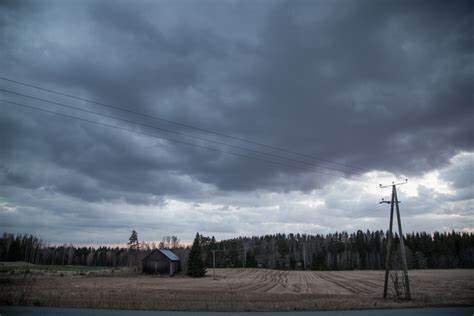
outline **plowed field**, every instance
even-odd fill
[[[182,276],[177,276],[172,278],[141,275],[89,275],[35,276],[26,284],[21,276],[2,275],[0,281],[0,304],[18,304],[44,306],[103,308],[181,310],[292,310],[387,308],[439,306],[474,305],[474,270],[414,270],[409,272],[413,299],[409,302],[397,302],[393,299],[385,300],[381,298],[383,289],[383,271],[283,271],[260,269],[216,269],[216,279],[213,278],[213,271],[209,269],[206,278],[195,279]]]

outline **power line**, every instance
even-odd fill
[[[159,137],[157,135],[126,128],[119,126],[100,122],[91,120],[76,116],[58,112],[47,110],[43,108],[23,104],[7,100],[0,99],[0,101],[5,103],[21,107],[32,109],[51,114],[77,120],[83,121],[88,123],[115,129],[126,131],[132,133],[139,134],[159,139],[165,139],[168,141],[186,145],[196,147],[203,148],[211,151],[220,152],[226,154],[244,158],[249,159],[254,159],[269,163],[271,164],[294,168],[309,171],[318,174],[331,175],[335,176],[335,174],[321,171],[317,171],[309,167],[299,166],[288,164],[266,159],[261,157],[255,156],[251,156],[239,153],[222,150],[220,149],[183,141],[172,139]],[[341,175],[344,178],[351,179],[342,175]]]
[[[108,104],[85,98],[62,92],[19,81],[1,76],[0,75],[0,80],[2,80],[24,86],[63,96],[81,101],[95,104],[101,106],[106,107],[140,116],[169,123],[175,125],[187,128],[228,138],[251,144],[256,145],[298,156],[307,158],[326,163],[340,166],[349,169],[357,169],[360,171],[364,171],[364,169],[357,167],[324,159],[309,155],[289,150],[279,147],[252,140],[223,133],[219,131],[213,130],[191,125],[186,123],[170,120],[159,116],[155,116],[128,109],[126,107]]]
[[[91,114],[116,120],[140,126],[154,129],[162,132],[171,133],[204,141],[229,147],[241,150],[244,150],[261,155],[265,155],[288,161],[299,163],[318,168],[323,168],[340,172],[347,172],[347,170],[343,170],[331,167],[318,165],[302,160],[286,157],[272,153],[265,152],[223,142],[189,134],[152,125],[137,122],[112,115],[101,113],[66,104],[30,95],[19,93],[15,91],[0,88],[0,91],[31,99],[47,103]]]

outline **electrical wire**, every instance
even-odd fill
[[[187,128],[228,138],[278,151],[318,161],[329,164],[337,165],[352,170],[365,171],[362,168],[328,160],[298,152],[285,149],[281,147],[275,146],[252,140],[227,134],[219,131],[204,128],[181,122],[170,120],[159,116],[147,114],[132,110],[122,106],[113,105],[81,97],[51,89],[46,88],[29,83],[19,81],[6,77],[0,76],[0,80],[2,80],[24,86],[67,97],[81,101],[91,103],[140,116],[155,120],[166,122],[175,125]]]
[[[244,158],[249,159],[254,159],[276,165],[298,169],[312,172],[312,173],[336,176],[334,173],[324,172],[324,170],[315,170],[312,168],[287,164],[279,162],[266,159],[261,157],[255,156],[251,156],[239,153],[227,151],[220,149],[206,146],[184,141],[160,137],[157,135],[122,127],[120,126],[105,123],[91,120],[84,118],[72,115],[48,110],[43,108],[19,103],[8,100],[0,99],[0,102],[17,106],[25,108],[33,109],[39,111],[51,114],[81,121],[105,127],[112,128],[125,131],[131,133],[139,134],[159,139],[161,140],[164,139],[168,141],[186,145],[196,147],[203,148],[208,150],[213,151]],[[343,175],[338,175],[344,178],[351,180],[355,180]]]
[[[171,133],[208,142],[233,148],[248,151],[256,154],[269,156],[283,160],[294,162],[318,168],[322,168],[345,173],[349,171],[331,167],[318,165],[302,160],[286,157],[272,153],[256,150],[249,148],[231,144],[198,136],[164,128],[148,124],[140,123],[112,115],[101,113],[62,103],[21,93],[14,91],[0,88],[0,91],[42,102],[51,104],[83,112],[128,123],[157,130],[161,132]]]

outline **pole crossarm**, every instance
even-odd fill
[[[381,204],[390,204],[393,202],[383,199],[382,197],[382,200],[378,203]],[[402,204],[401,203],[403,202],[401,201],[396,201],[394,203]]]
[[[395,186],[406,184],[408,183],[408,179],[405,179],[404,181],[396,183],[394,182],[392,182],[392,184],[385,185],[379,184],[379,188],[386,188],[390,187]]]

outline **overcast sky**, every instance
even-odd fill
[[[390,189],[379,189],[377,184],[408,178],[410,182],[399,190],[405,232],[447,230],[474,231],[474,2],[466,1],[183,1],[0,1],[0,76],[129,110],[125,112],[0,79],[0,232],[33,233],[50,242],[95,243],[125,243],[134,228],[142,240],[160,240],[163,235],[174,234],[189,242],[196,231],[219,238],[280,232],[315,233],[388,228],[388,206],[377,204],[382,197],[389,198]],[[199,128],[195,129],[150,118],[153,116]],[[91,111],[123,119],[117,120],[79,110]],[[51,111],[89,120],[55,115]],[[129,132],[91,122],[121,127]],[[43,102],[30,96],[54,102]]]

